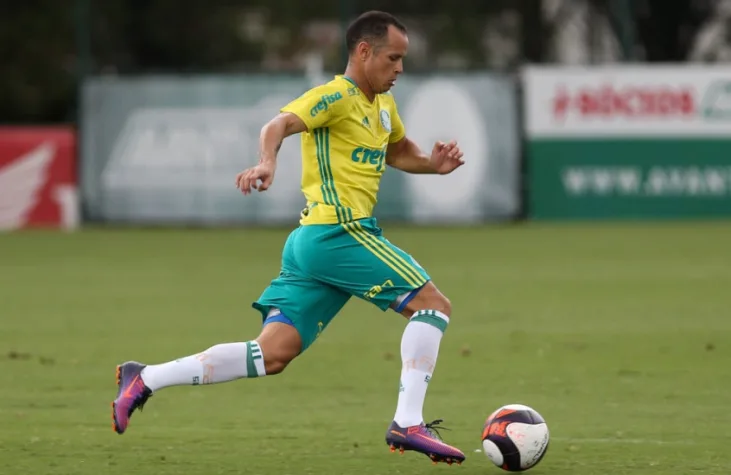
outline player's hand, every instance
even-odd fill
[[[267,190],[271,185],[273,181],[275,172],[275,165],[270,162],[265,162],[243,171],[236,176],[236,186],[245,196],[251,193],[252,188],[257,190],[260,192]]]
[[[450,173],[464,164],[466,162],[462,159],[463,154],[457,145],[456,141],[452,141],[446,144],[440,141],[435,144],[430,159],[432,167],[436,173],[442,174],[442,175]]]

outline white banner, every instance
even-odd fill
[[[276,180],[270,192],[243,198],[233,184],[237,172],[256,163],[260,128],[284,105],[311,87],[305,78],[264,76],[219,77],[151,78],[140,80],[92,78],[84,85],[82,125],[82,181],[84,202],[88,218],[121,222],[219,224],[258,223],[296,223],[305,204],[300,188],[301,174],[300,137],[289,137],[282,146]],[[384,175],[378,195],[377,218],[423,223],[444,223],[512,219],[520,210],[518,105],[513,82],[507,79],[480,73],[468,75],[424,78],[402,78],[394,92],[408,135],[429,153],[435,141],[458,140],[468,164],[450,176],[411,175],[390,169]]]
[[[641,66],[607,65],[600,67],[583,68],[579,67],[529,67],[524,70],[524,111],[528,138],[634,136],[650,137],[667,136],[677,137],[728,136],[731,132],[731,66]]]

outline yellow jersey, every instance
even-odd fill
[[[384,172],[388,144],[401,140],[405,135],[405,129],[397,111],[395,100],[390,93],[378,94],[371,103],[353,81],[343,75],[337,75],[333,80],[310,90],[280,110],[295,114],[306,124],[307,130],[301,134],[302,171],[301,188],[308,205],[302,212],[300,221],[302,225],[343,223],[370,217],[376,202],[381,178]]]

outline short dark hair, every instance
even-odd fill
[[[346,44],[348,52],[352,53],[357,45],[364,40],[371,43],[383,39],[387,36],[389,26],[393,26],[404,33],[408,33],[405,25],[399,21],[396,17],[388,13],[380,11],[369,11],[361,15],[350,24],[346,32]]]

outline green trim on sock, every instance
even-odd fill
[[[247,355],[246,359],[247,369],[247,378],[254,378],[259,376],[254,360],[256,358],[262,358],[261,351],[257,342],[253,341],[254,342],[247,342]]]
[[[447,321],[437,315],[435,311],[431,310],[422,310],[417,312],[411,317],[410,322],[420,322],[428,324],[438,329],[444,334],[449,323]]]
[[[254,360],[263,358],[262,357],[262,356],[259,344],[255,341],[251,341],[251,353]]]

